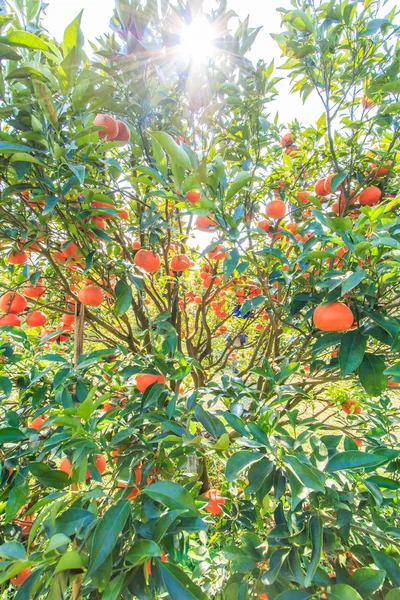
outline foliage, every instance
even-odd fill
[[[280,600],[386,598],[400,597],[398,493],[399,450],[397,437],[400,372],[399,267],[400,258],[399,179],[399,85],[400,55],[395,11],[386,14],[378,2],[293,0],[291,10],[281,9],[283,31],[276,35],[295,93],[319,95],[324,112],[313,127],[290,123],[290,134],[268,111],[279,81],[272,64],[250,62],[246,55],[258,32],[245,21],[236,25],[224,0],[207,18],[214,28],[216,52],[202,65],[194,65],[178,51],[180,29],[202,15],[202,2],[117,0],[111,33],[91,45],[93,58],[86,55],[79,14],[58,44],[41,26],[42,4],[36,0],[17,0],[13,9],[1,5],[0,187],[1,291],[24,294],[28,303],[19,325],[1,323],[1,468],[0,585],[5,598],[93,599],[146,598],[241,600],[258,596]],[[351,310],[355,324],[341,328],[337,320],[321,332],[314,310],[337,302]],[[99,112],[123,121],[129,129],[130,141],[109,139],[95,117]],[[160,254],[161,268],[151,273],[137,265],[138,247]],[[203,217],[209,217],[206,247],[200,249],[192,239]],[[286,216],[276,219],[263,217],[273,201],[285,203]],[[26,321],[32,311],[44,312],[48,325],[36,328]],[[190,269],[176,272],[172,261],[176,254],[188,255]],[[81,294],[86,287],[96,286],[101,302],[88,302]],[[379,201],[364,204],[366,189],[378,188]],[[192,203],[187,193],[199,190],[201,199]],[[145,374],[154,376],[149,386],[139,384]]]

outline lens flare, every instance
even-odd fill
[[[190,59],[193,63],[204,64],[207,60],[215,51],[214,41],[216,36],[212,26],[205,17],[201,17],[192,22],[191,24],[184,26],[180,34],[180,40],[179,51],[182,56]]]

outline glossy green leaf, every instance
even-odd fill
[[[228,256],[224,259],[223,266],[223,270],[225,278],[228,279],[231,277],[238,265],[240,257],[239,251],[234,247],[230,252]]]
[[[312,582],[317,569],[321,560],[323,547],[323,524],[322,519],[318,516],[313,516],[310,521],[309,526],[309,531],[311,547],[311,556],[309,561],[305,578],[305,587],[308,587]]]
[[[344,470],[375,467],[386,462],[385,458],[378,455],[355,451],[340,452],[332,456],[325,469],[329,473]]]
[[[125,558],[129,563],[133,565],[137,565],[142,563],[153,557],[157,557],[161,556],[162,552],[161,548],[159,547],[157,543],[151,540],[140,539],[135,542],[130,549]]]
[[[301,462],[294,456],[284,456],[283,461],[288,467],[293,474],[304,486],[317,491],[324,492],[325,488],[324,486],[325,482],[323,474],[316,469]]]
[[[50,468],[48,465],[41,463],[32,463],[28,466],[31,473],[43,486],[58,489],[63,489],[70,484],[70,479],[67,474],[67,473]]]
[[[68,570],[83,569],[83,562],[79,552],[73,550],[63,554],[57,564],[55,569],[54,574],[56,574],[62,571]]]
[[[226,464],[226,476],[228,481],[232,482],[238,475],[242,471],[247,467],[252,464],[260,460],[265,456],[261,452],[247,451],[238,451],[229,458]]]
[[[327,596],[328,600],[363,600],[356,590],[348,585],[344,584],[340,584],[338,585],[333,585],[328,591]]]
[[[185,488],[178,484],[171,481],[160,481],[144,488],[143,493],[144,493],[154,500],[173,510],[186,510],[197,516],[199,515],[197,507],[193,498],[189,492]]]
[[[17,541],[9,541],[0,545],[0,557],[10,560],[26,560],[26,554],[25,549],[22,543]]]
[[[386,367],[385,362],[379,357],[370,353],[365,353],[363,360],[360,365],[358,371],[360,382],[367,394],[373,397],[377,397],[387,388],[388,377],[385,373]]]
[[[185,169],[191,170],[191,162],[189,157],[185,150],[178,145],[175,141],[168,133],[160,131],[155,131],[150,134],[162,147],[170,158],[177,162],[181,166]]]
[[[160,563],[159,566],[162,578],[166,589],[171,599],[188,600],[209,600],[209,597],[192,580],[181,568],[169,563]]]
[[[122,289],[120,290],[114,305],[114,313],[116,316],[120,316],[126,313],[130,307],[132,302],[132,288],[127,285],[123,285]]]
[[[233,182],[230,186],[227,192],[226,197],[226,201],[228,201],[237,193],[244,187],[248,185],[249,182],[253,179],[253,175],[249,172],[243,171],[238,174]]]
[[[37,36],[27,31],[23,30],[13,30],[8,33],[6,37],[8,43],[21,47],[38,50],[47,51],[50,49],[47,43],[43,40]]]
[[[130,505],[128,500],[122,500],[112,506],[105,512],[95,530],[92,540],[88,571],[88,575],[100,568],[112,551],[117,543],[119,535],[123,529],[130,514]]]
[[[341,377],[344,377],[348,375],[358,368],[362,361],[366,350],[367,342],[366,338],[361,333],[358,329],[348,331],[344,334],[341,340],[338,358],[340,367]]]

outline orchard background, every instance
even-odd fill
[[[399,166],[400,57],[398,16],[380,1],[296,0],[281,10],[282,30],[274,35],[291,88],[305,99],[314,92],[322,106],[313,126],[282,122],[269,111],[280,81],[271,63],[246,57],[259,31],[238,20],[223,0],[207,15],[200,0],[117,0],[110,33],[91,44],[90,56],[85,52],[79,14],[66,28],[60,44],[40,25],[45,5],[38,0],[0,1],[0,83],[1,393],[0,589],[2,599],[61,599],[282,600],[400,599],[399,424],[400,342],[400,267]],[[189,45],[196,31],[207,37],[201,52],[183,54],[180,41],[184,31]]]

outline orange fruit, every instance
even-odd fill
[[[46,290],[42,283],[40,279],[39,280],[36,285],[33,285],[29,280],[23,290],[24,291],[24,295],[28,297],[33,299],[37,299],[40,298],[44,293],[45,295]]]
[[[26,324],[31,327],[36,327],[45,325],[47,321],[47,317],[46,316],[43,312],[39,311],[33,311],[26,316]]]
[[[310,201],[308,199],[311,195],[311,193],[307,191],[298,191],[296,195],[299,200],[300,200],[302,204],[306,204]]]
[[[281,146],[286,148],[287,147],[292,145],[293,143],[293,136],[290,132],[283,135],[280,141]]]
[[[324,178],[317,181],[314,187],[314,191],[316,195],[321,196],[323,197],[328,195],[330,193],[326,191],[325,186],[326,179]]]
[[[220,252],[223,248],[223,244],[218,244],[215,248],[210,251],[209,251],[207,255],[210,260],[214,260],[219,261],[225,259],[227,255],[228,256],[229,252]]]
[[[95,459],[95,464],[100,474],[103,474],[106,469],[107,463],[106,459],[103,455],[99,454],[96,454]]]
[[[136,378],[136,385],[138,389],[143,394],[149,386],[155,383],[163,384],[165,383],[165,379],[164,375],[150,374],[138,374]]]
[[[112,140],[116,138],[118,134],[119,128],[116,120],[109,116],[101,113],[96,115],[96,116],[93,122],[94,125],[103,127],[103,129],[99,130],[98,134],[101,139],[105,138],[109,140]]]
[[[135,254],[134,261],[135,265],[141,268],[150,273],[153,273],[159,270],[161,265],[160,255],[151,250],[141,249]]]
[[[22,312],[26,309],[27,303],[26,299],[22,295],[17,292],[13,292],[9,291],[0,297],[0,311],[5,313],[18,314]]]
[[[78,294],[78,299],[82,304],[95,307],[100,305],[104,299],[104,292],[100,287],[96,286],[87,286],[82,288]]]
[[[210,489],[205,493],[205,497],[210,500],[204,509],[212,514],[220,514],[222,511],[221,505],[225,505],[225,499],[221,497],[218,489]]]
[[[139,250],[141,247],[141,242],[139,241],[134,241],[132,244],[132,248],[135,250]]]
[[[313,320],[316,327],[324,331],[343,331],[350,328],[353,325],[354,319],[353,313],[347,305],[337,302],[326,305],[320,305],[316,308],[313,316]]]
[[[7,314],[0,317],[0,326],[18,326],[18,328],[21,324],[21,321],[19,317],[15,314],[10,313],[12,314]]]
[[[28,577],[30,575],[32,567],[28,566],[22,570],[16,575],[10,579],[12,585],[17,586],[15,587],[21,586]]]
[[[131,134],[129,128],[124,122],[120,120],[116,120],[117,128],[117,134],[115,138],[112,138],[116,141],[123,141],[124,145],[130,141]]]
[[[193,191],[188,191],[186,194],[186,198],[190,203],[194,204],[198,202],[201,198],[201,192],[197,190],[191,190]]]
[[[369,186],[362,192],[360,194],[358,198],[360,205],[367,206],[373,206],[379,203],[380,198],[381,200],[382,192],[378,187],[374,186]]]
[[[19,252],[14,250],[13,252],[12,250],[8,256],[8,262],[11,264],[20,265],[18,264],[23,264],[27,261],[28,257],[26,253],[23,251]]]
[[[199,231],[210,232],[214,231],[217,229],[217,225],[213,219],[214,215],[210,215],[208,216],[198,216],[196,220],[196,226]]]
[[[334,190],[331,189],[331,184],[332,180],[337,174],[335,173],[330,175],[324,180],[324,188],[327,193],[328,194],[332,193]]]
[[[43,415],[40,415],[34,419],[33,420],[31,423],[30,427],[38,431],[42,426],[47,419],[47,417]]]
[[[286,205],[280,200],[273,200],[266,205],[266,215],[271,218],[276,219],[280,219],[284,217],[286,213]]]
[[[172,271],[178,272],[182,272],[191,268],[194,264],[192,260],[185,254],[179,254],[174,256],[171,260],[170,266]]]

